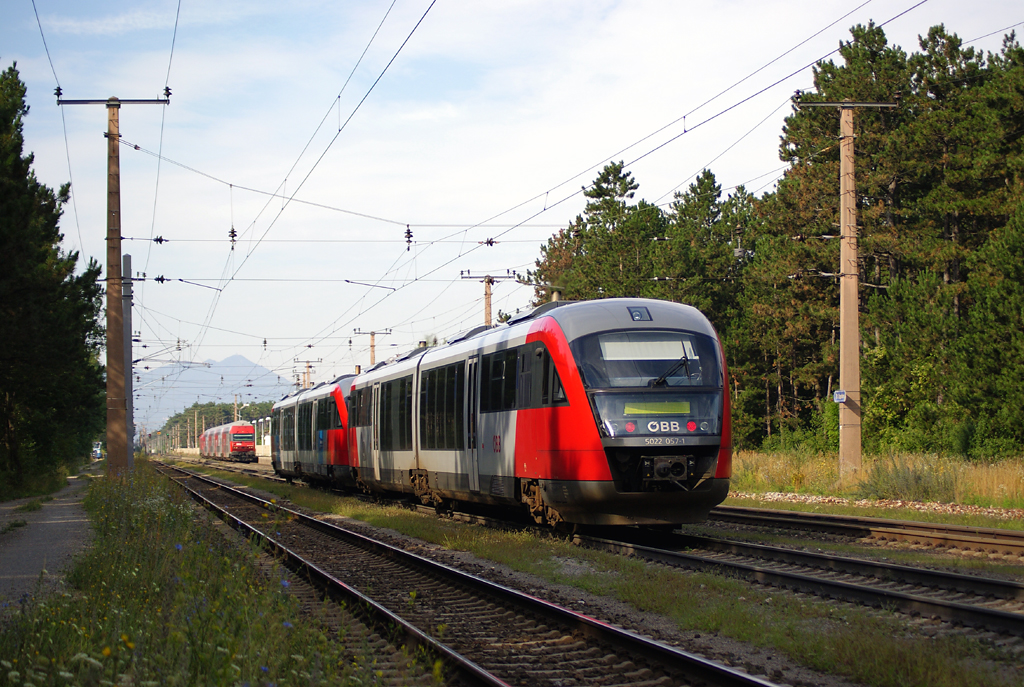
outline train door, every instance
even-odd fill
[[[371,458],[373,474],[371,478],[379,481],[382,475],[381,456],[381,447],[380,438],[381,434],[380,417],[381,386],[379,382],[373,384],[371,395],[371,405],[370,409],[371,417],[371,432],[372,436],[371,451]]]
[[[327,402],[327,398],[323,398],[314,400],[312,408],[312,426],[313,438],[314,462],[318,467],[316,472],[320,473],[322,469],[321,467],[325,462],[324,458],[325,440],[325,431],[321,419],[324,414],[324,406]]]
[[[479,382],[479,357],[474,356],[467,359],[466,390],[465,396],[466,402],[464,411],[466,415],[464,425],[466,434],[465,443],[467,451],[467,470],[470,492],[479,492],[479,449],[477,445],[478,440]]]

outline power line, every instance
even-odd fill
[[[339,243],[346,244],[350,243],[395,244],[407,244],[406,239],[266,239],[264,243],[301,244]],[[151,241],[159,244],[166,243],[224,243],[227,239],[170,239],[159,236],[154,238],[134,237],[121,237],[126,241]],[[419,241],[413,245],[463,243],[463,241],[449,240],[430,240],[428,241]],[[536,239],[510,239],[501,243],[532,243],[538,240],[544,240],[547,236]],[[564,225],[543,225],[548,228],[560,228]],[[535,227],[540,225],[531,225]]]
[[[340,124],[338,131],[293,193],[292,198],[297,194],[338,138],[345,127],[366,100],[418,28],[437,0],[432,0],[431,3],[377,78],[357,105],[344,124]],[[273,218],[261,237],[247,252],[240,265],[232,272],[231,277],[235,276],[242,268],[262,241],[280,218],[291,199],[289,199],[282,207],[277,216]],[[220,292],[211,302],[205,321],[206,325],[211,321],[220,297]],[[226,276],[234,254],[233,252],[228,256],[228,261],[225,265],[225,287],[232,279]],[[200,343],[204,335],[200,334]],[[375,30],[374,37],[378,34]]]
[[[82,252],[85,248],[81,232],[81,228],[77,208],[77,204],[75,194],[75,187],[73,183],[70,158],[70,147],[67,135],[67,128],[63,108],[61,110],[62,127],[63,131],[68,168],[69,182],[71,185],[71,196],[72,206],[75,217],[76,228],[79,238],[79,246]],[[32,4],[44,49],[55,80],[56,88],[55,92],[59,93],[61,88],[49,50],[35,1],[36,0],[32,0]]]
[[[430,4],[370,87],[328,144],[320,156],[290,196],[288,202],[298,193],[340,136],[343,131],[351,121],[387,72],[424,20],[437,0],[432,0]],[[234,272],[232,277],[240,271],[252,254],[276,223],[277,219],[282,215],[286,205],[272,221],[255,245],[250,248],[242,262]]]
[[[47,44],[36,5],[35,0],[32,0],[32,4],[35,15],[36,18],[45,52],[53,74],[58,87],[59,89],[60,85]]]
[[[181,0],[178,0],[175,18],[174,28],[172,34],[172,38],[167,73],[165,80],[165,88],[169,85],[170,73],[172,64],[178,26],[180,16]]]

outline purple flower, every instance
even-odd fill
[[[290,586],[290,582],[286,579],[281,579],[281,584],[284,588],[288,588]]]
[[[182,551],[183,547],[182,544],[178,543],[180,544],[176,544],[175,547],[177,551]]]
[[[294,626],[289,622],[284,620],[283,625],[286,628],[291,628]]]

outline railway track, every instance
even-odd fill
[[[346,603],[386,626],[401,627],[408,645],[425,647],[448,666],[449,684],[526,685],[676,685],[769,686],[771,682],[654,641],[313,518],[283,508],[218,482],[176,469],[182,475],[177,478],[205,506],[220,513],[223,519],[251,536],[262,536],[289,561],[288,565]]]
[[[877,607],[883,607],[926,618],[971,627],[977,630],[1024,637],[1024,586],[1020,583],[818,553],[805,552],[784,548],[675,533],[654,535],[639,532],[613,539],[580,536],[576,539],[583,545],[684,568],[717,571],[754,582]]]
[[[839,515],[821,514],[724,506],[719,506],[711,511],[709,519],[726,523],[776,529],[787,529],[831,534],[881,542],[894,541],[967,551],[1024,557],[1024,531],[987,528]]]
[[[909,615],[1005,635],[1024,636],[1024,584],[826,554],[797,551],[793,549],[676,533],[649,534],[642,531],[621,530],[604,537],[577,535],[575,540],[581,545],[689,569],[712,570],[757,583],[903,612]],[[961,535],[973,540],[992,540],[989,530],[840,516],[781,513],[730,507],[712,511],[740,524],[779,528],[787,525],[804,530],[862,538],[878,522],[886,524],[880,531],[929,532],[930,527],[951,537]],[[485,525],[508,527],[508,523],[494,522],[476,515],[455,514],[459,519]],[[1014,532],[995,530],[1005,543],[1013,540]]]

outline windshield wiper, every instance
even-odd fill
[[[671,365],[665,373],[650,382],[650,386],[653,387],[659,386],[667,383],[667,377],[671,375],[681,367],[685,367],[687,376],[687,378],[691,377],[688,365],[688,359],[685,353],[682,357]]]

